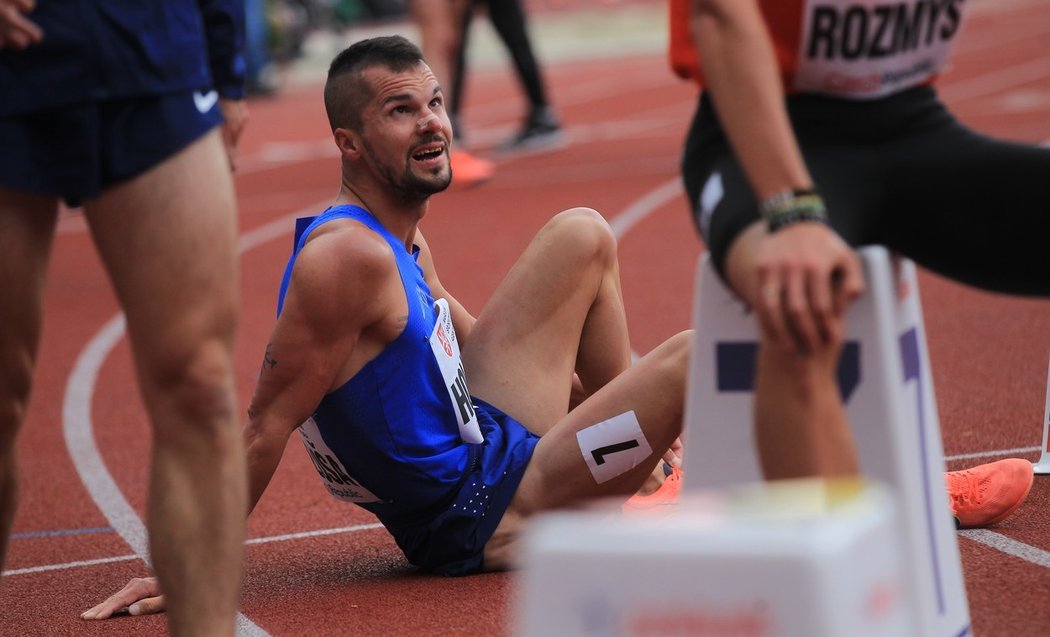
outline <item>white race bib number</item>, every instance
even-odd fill
[[[461,438],[465,443],[482,443],[483,439],[473,403],[467,387],[458,342],[451,318],[448,302],[444,299],[438,299],[435,303],[437,318],[436,324],[430,338],[430,343],[455,412]]]
[[[326,445],[314,420],[310,418],[299,427],[298,431],[307,453],[314,465],[324,485],[331,495],[340,500],[356,503],[375,503],[383,501],[352,478],[331,449]]]
[[[645,461],[651,455],[652,450],[641,429],[634,411],[629,411],[576,432],[577,440],[584,459],[597,483],[600,484],[625,473]]]

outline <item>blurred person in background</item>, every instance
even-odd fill
[[[464,9],[464,0],[409,0],[410,13],[420,33],[420,45],[428,64],[442,86],[448,86],[452,79],[453,60],[457,53],[462,35],[458,18]],[[464,149],[453,146],[450,153],[453,185],[460,187],[471,187],[488,180],[495,174],[495,163],[472,154]]]
[[[483,5],[489,19],[511,58],[518,79],[527,99],[528,109],[522,126],[515,136],[500,146],[503,151],[537,151],[562,147],[566,141],[558,116],[549,102],[541,65],[535,55],[528,31],[528,20],[520,0],[455,0],[454,4],[462,7],[459,22],[458,45],[454,57],[449,95],[449,111],[455,129],[461,130],[460,113],[462,109],[462,98],[466,82],[469,34],[477,6]]]

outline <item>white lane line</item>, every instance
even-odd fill
[[[377,523],[350,526],[325,529],[249,539],[244,544],[249,545],[263,544],[334,535],[337,534],[359,532],[383,528],[382,524]],[[137,553],[126,555],[37,566],[6,570],[2,572],[3,577],[61,570],[65,570],[82,567],[142,559]]]
[[[947,103],[956,104],[962,101],[992,95],[998,95],[1011,88],[1050,77],[1050,61],[1046,58],[1039,58],[1023,63],[1004,67],[991,72],[952,82],[946,82],[941,90],[941,99]]]
[[[78,357],[67,383],[63,406],[63,435],[74,466],[89,494],[114,529],[137,555],[150,565],[147,531],[138,515],[130,505],[106,468],[96,444],[91,425],[91,405],[99,370],[112,349],[124,335],[125,325],[123,313],[118,313],[99,330]]]
[[[1007,449],[994,450],[957,454],[945,456],[945,461],[967,460],[1000,456],[1015,456],[1040,451],[1041,447],[1037,445],[1035,446]]]
[[[1045,0],[973,0],[973,7],[967,10],[973,11],[973,15],[1001,15],[1012,11],[1036,8],[1041,8],[1045,5]]]
[[[251,545],[287,541],[332,535],[346,533],[358,532],[385,528],[381,523],[375,523],[363,524],[346,527],[323,529],[313,531],[301,532],[251,539],[247,540],[246,544]]]
[[[620,239],[638,223],[676,197],[684,197],[684,188],[680,177],[676,176],[647,193],[630,204],[611,219],[610,224],[616,237]]]
[[[127,555],[76,561],[57,564],[44,565],[6,570],[1,574],[5,577],[19,575],[32,574],[50,571],[65,570],[81,567],[136,560],[141,559],[141,555],[136,554]]]
[[[986,529],[969,529],[957,531],[960,535],[974,541],[985,545],[1001,552],[1008,554],[1044,568],[1050,568],[1050,552],[1018,541],[996,532]]]

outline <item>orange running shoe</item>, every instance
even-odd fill
[[[477,157],[464,150],[459,149],[450,151],[450,165],[452,173],[452,185],[457,187],[466,188],[473,187],[490,179],[495,171],[495,164],[485,159]]]
[[[683,472],[679,467],[672,467],[659,488],[651,493],[646,495],[635,494],[622,505],[623,513],[638,513],[662,507],[670,507],[677,504],[680,494]]]
[[[1006,459],[965,470],[944,473],[950,502],[950,508],[955,519],[957,528],[976,528],[994,525],[1004,520],[1020,506],[1027,496],[1033,483],[1034,475],[1032,463],[1022,459]]]

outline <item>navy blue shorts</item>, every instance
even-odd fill
[[[71,207],[99,196],[105,188],[131,179],[165,160],[222,122],[216,92],[189,92],[118,99],[70,105],[52,109],[0,117],[0,186],[24,192],[62,197]]]
[[[451,502],[426,523],[408,526],[387,527],[412,564],[441,575],[456,576],[477,573],[484,569],[483,558],[484,547],[496,529],[516,492],[539,438],[497,408],[475,398],[474,402],[485,440],[478,450],[471,468]]]

